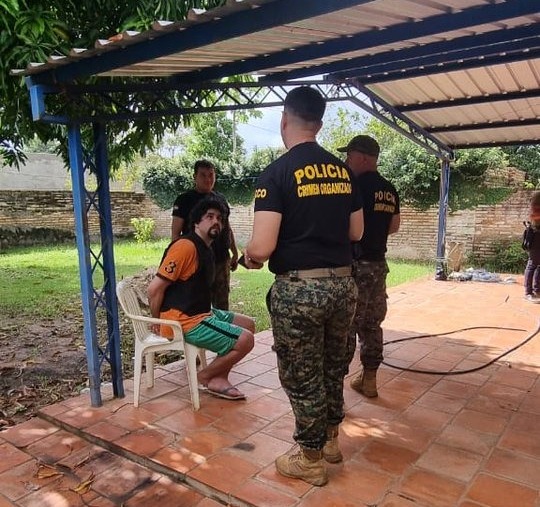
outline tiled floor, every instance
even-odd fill
[[[385,366],[379,371],[380,397],[374,400],[365,399],[345,385],[347,419],[342,423],[340,441],[346,459],[342,465],[330,465],[330,483],[322,489],[281,477],[275,472],[273,460],[292,446],[293,420],[287,398],[279,387],[270,331],[258,334],[255,350],[235,369],[233,379],[249,397],[244,403],[220,400],[203,393],[201,411],[192,411],[182,362],[158,369],[155,388],[143,390],[144,401],[137,410],[132,405],[131,381],[126,381],[127,398],[107,400],[101,408],[90,408],[87,396],[73,398],[44,409],[39,417],[0,433],[0,507],[151,506],[211,507],[224,504],[237,506],[306,507],[540,507],[540,335],[486,368],[480,368],[536,331],[540,321],[540,306],[523,301],[521,285],[423,280],[390,289],[389,315],[384,325],[386,341],[431,333],[444,335],[386,345],[387,363],[419,370],[450,371],[479,368],[471,373],[459,375],[426,375]],[[359,369],[356,358],[351,371]],[[449,334],[465,327],[467,331]]]

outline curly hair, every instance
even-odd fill
[[[194,207],[191,211],[189,216],[190,226],[190,230],[194,230],[195,225],[199,223],[205,214],[211,209],[218,211],[224,219],[226,215],[226,210],[220,200],[212,198],[206,198],[199,201]]]

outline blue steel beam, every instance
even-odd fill
[[[34,84],[73,82],[79,79],[183,51],[200,47],[278,26],[285,25],[368,2],[372,0],[295,0],[277,0],[259,6],[255,9],[250,9],[233,13],[222,18],[191,26],[185,30],[168,33],[154,38],[129,45],[119,50],[107,50],[79,61],[31,75]]]
[[[536,118],[529,118],[514,120],[502,121],[498,121],[460,125],[448,125],[432,127],[425,127],[425,130],[430,133],[441,133],[471,131],[486,129],[506,128],[513,127],[519,127],[540,125],[540,119]]]
[[[313,44],[298,48],[293,51],[285,51],[222,65],[218,68],[206,69],[190,73],[185,73],[180,76],[184,82],[203,81],[233,75],[248,73],[253,73],[260,70],[306,61],[310,61],[353,51],[374,48],[387,44],[450,32],[489,23],[494,23],[522,16],[538,14],[538,6],[535,2],[528,0],[513,0],[508,2],[469,8],[455,13],[446,13],[430,17],[422,21],[401,23],[388,27],[383,30],[372,30],[360,33],[352,37],[341,38],[332,40],[319,44]],[[260,81],[281,81],[282,72],[262,77]],[[315,71],[310,75],[316,75]],[[285,79],[289,78],[285,73]]]
[[[447,108],[453,107],[472,106],[489,103],[502,102],[517,100],[540,98],[540,90],[522,90],[514,92],[508,93],[491,94],[473,97],[466,97],[447,100],[441,100],[432,102],[417,104],[411,104],[396,106],[396,109],[401,112],[413,112]]]
[[[476,48],[479,53],[493,54],[493,45],[501,44],[505,45],[512,41],[525,39],[533,41],[538,35],[539,29],[537,25],[529,25],[472,35],[396,50],[389,51],[342,60],[301,69],[271,74],[273,78],[282,80],[291,79],[297,79],[316,74],[320,75],[341,72],[346,72],[357,77],[360,75],[413,67],[448,61],[453,61],[460,58],[467,58],[467,52]],[[502,45],[502,50],[506,49]]]
[[[79,267],[85,343],[87,360],[91,406],[96,407],[101,406],[102,402],[100,387],[100,370],[99,349],[94,301],[94,295],[92,275],[93,271],[90,256],[90,246],[84,177],[85,167],[83,162],[80,127],[78,124],[71,124],[68,129],[68,143],[70,166],[70,172],[72,180],[76,238],[79,262]]]
[[[435,277],[436,280],[447,280],[446,271],[447,264],[445,256],[446,226],[448,208],[448,200],[450,184],[450,164],[448,160],[442,160],[441,163],[440,188],[439,201],[438,226],[437,245],[436,270]]]
[[[526,60],[533,60],[540,57],[540,37],[536,39],[535,45],[531,47],[529,42],[525,43],[521,41],[506,44],[505,48],[500,48],[498,53],[494,54],[482,54],[482,51],[470,51],[470,59],[436,63],[436,58],[434,58],[432,63],[413,68],[380,72],[379,74],[370,73],[363,75],[353,71],[336,73],[337,79],[346,79],[350,77],[354,77],[359,79],[365,84],[378,84],[405,79],[411,79],[428,75],[438,74],[479,68],[480,67],[484,68],[499,64],[519,62]]]
[[[96,175],[98,183],[98,198],[101,244],[103,256],[103,275],[104,308],[106,312],[107,326],[107,347],[104,355],[110,364],[113,389],[114,397],[124,397],[124,391],[122,373],[121,348],[118,309],[116,294],[116,279],[113,248],[113,235],[109,180],[110,176],[109,172],[106,131],[104,124],[94,124],[94,136]]]

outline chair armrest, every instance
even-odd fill
[[[172,328],[174,339],[183,339],[183,333],[181,325],[177,321],[165,319],[150,317],[139,315],[128,314],[128,317],[133,320],[142,322],[146,323],[150,325],[153,324],[170,326]]]

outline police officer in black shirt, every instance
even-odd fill
[[[195,162],[194,169],[194,178],[195,188],[178,196],[173,205],[171,238],[173,242],[179,237],[190,232],[189,216],[191,211],[199,201],[209,197],[219,199],[226,211],[222,232],[214,241],[212,245],[215,258],[215,280],[211,288],[212,296],[212,304],[216,309],[229,310],[230,272],[237,268],[238,254],[233,232],[229,222],[230,208],[224,196],[213,190],[216,180],[215,167],[212,162],[204,159]]]
[[[356,286],[351,275],[351,256],[350,242],[361,237],[363,229],[362,202],[350,170],[343,162],[317,144],[316,136],[322,125],[325,102],[318,90],[306,86],[292,89],[286,97],[281,122],[281,135],[288,152],[267,167],[257,181],[253,232],[244,254],[247,268],[258,268],[269,258],[269,269],[277,276],[267,298],[271,319],[280,381],[289,398],[296,420],[294,438],[299,445],[298,452],[277,457],[276,468],[280,474],[320,486],[328,481],[325,461],[336,463],[343,459],[338,444],[338,427],[344,417],[343,402],[343,381],[348,369],[348,335],[356,304]]]
[[[389,235],[398,232],[400,225],[400,203],[398,194],[394,186],[377,171],[377,164],[380,148],[376,140],[366,135],[358,135],[350,140],[347,146],[337,149],[348,154],[345,162],[349,165],[357,179],[364,203],[364,234],[360,241],[353,243],[353,272],[358,288],[358,303],[354,323],[351,329],[350,341],[351,361],[354,354],[357,335],[360,345],[360,357],[363,368],[361,372],[352,379],[351,387],[368,398],[378,396],[376,380],[377,370],[383,359],[383,332],[381,326],[387,312],[386,276],[389,271],[385,256],[387,249],[387,240]]]

